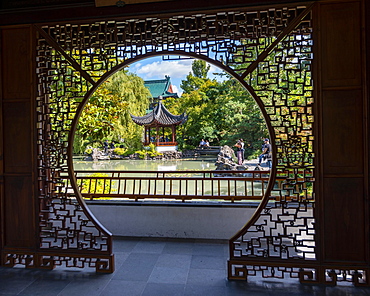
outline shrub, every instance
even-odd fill
[[[135,152],[138,156],[140,159],[145,159],[145,158],[147,154],[147,152],[145,151],[140,150]]]
[[[124,156],[126,156],[134,154],[136,152],[132,149],[128,149],[124,154]]]
[[[104,183],[104,179],[99,179],[102,177],[110,177],[106,174],[100,173],[94,173],[86,176],[87,177],[92,178],[90,179],[83,179],[81,186],[81,193],[93,193],[102,194],[107,193],[114,192],[117,190],[113,188],[111,188],[115,185],[115,181],[111,182],[107,179]],[[96,177],[96,179],[93,178]]]
[[[156,150],[156,146],[152,143],[150,143],[149,146],[151,152],[158,152]]]
[[[152,159],[154,157],[164,155],[162,153],[155,151],[150,151],[147,153]]]
[[[127,149],[123,148],[115,148],[114,151],[115,154],[123,156],[127,151]]]
[[[91,155],[93,151],[92,148],[88,148],[83,152],[86,154]]]
[[[156,151],[155,149],[155,145],[152,144],[152,146],[145,146],[149,148],[142,150],[135,151],[135,152],[141,160],[142,159],[146,159],[147,157],[154,158],[154,157],[164,155],[161,153]]]

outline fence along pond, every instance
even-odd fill
[[[233,201],[262,200],[269,180],[270,171],[186,171],[111,171],[79,170],[75,172],[77,184],[83,197],[90,200],[102,198],[106,199],[139,200],[180,200],[184,202],[191,200],[224,201]],[[60,189],[60,194],[65,194],[72,197],[74,194],[67,174],[61,176],[65,183],[65,187]]]

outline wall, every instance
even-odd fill
[[[140,237],[153,237],[176,238],[199,239],[207,239],[228,240],[246,223],[253,214],[258,204],[256,203],[249,206],[241,206],[201,205],[195,206],[189,205],[169,205],[157,204],[153,205],[137,204],[107,204],[95,202],[88,207],[100,222],[115,236]],[[311,217],[312,213],[309,209],[306,214]]]
[[[34,167],[35,159],[34,155],[33,120],[33,100],[34,96],[33,89],[33,61],[33,45],[32,30],[30,26],[5,28],[1,30],[0,81],[0,117],[1,121],[0,175],[2,186],[0,198],[0,224],[1,236],[0,241],[4,249],[22,248],[29,250],[36,247],[37,232],[35,211],[37,207],[34,196]]]
[[[155,206],[115,205],[95,205],[89,205],[90,210],[94,213],[95,217],[115,236],[152,237],[186,238],[207,239],[222,239],[227,240],[238,231],[251,216],[255,210],[255,207],[251,207],[193,206],[153,205]]]
[[[363,48],[364,42],[362,31],[363,24],[362,20],[363,6],[361,0],[351,2],[323,3],[318,6],[320,10],[318,30],[318,73],[317,93],[318,111],[317,121],[321,158],[317,166],[320,170],[318,207],[320,214],[317,219],[320,226],[321,238],[321,255],[325,263],[350,261],[359,263],[368,264],[369,237],[368,228],[368,172],[367,163],[368,155],[366,127],[366,107]]]

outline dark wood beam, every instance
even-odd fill
[[[123,6],[131,4],[148,3],[158,2],[169,1],[174,1],[172,0],[95,0],[95,5],[96,7],[115,6]]]
[[[94,2],[54,6],[46,6],[32,7],[20,9],[6,9],[0,10],[0,25],[30,24],[35,23],[43,23],[73,21],[87,19],[126,18],[151,16],[162,14],[170,14],[201,11],[220,10],[242,7],[251,7],[265,5],[282,5],[290,3],[303,3],[308,1],[296,0],[286,0],[282,1],[274,0],[215,0],[211,1],[207,0],[175,0],[171,1],[136,4],[129,4],[122,7],[96,7]]]

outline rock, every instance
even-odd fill
[[[222,147],[221,146],[221,150],[217,157],[217,160],[215,164],[216,168],[216,170],[231,171],[243,171],[248,170],[248,166],[244,165],[239,165],[235,163],[233,159],[236,159],[235,154],[232,148],[226,145]],[[228,174],[224,173],[218,175],[222,176],[241,176],[244,174]]]
[[[236,170],[240,171],[244,171],[248,169],[245,165],[237,165],[236,168]]]
[[[163,153],[163,157],[162,155],[161,159],[169,160],[167,159],[178,159],[183,157],[183,153],[178,151],[165,151],[161,153]]]

